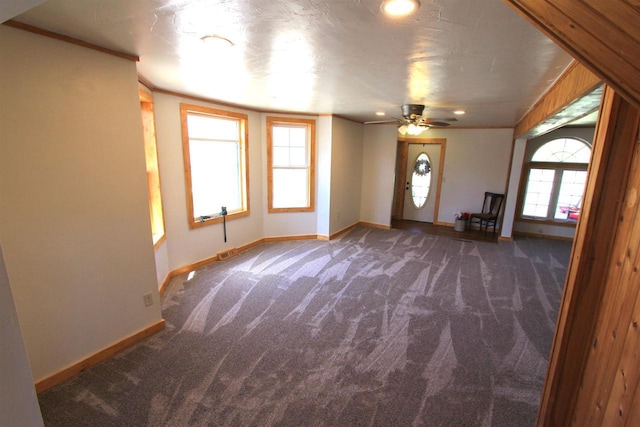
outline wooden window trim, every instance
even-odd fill
[[[159,248],[162,243],[166,240],[166,228],[159,167],[159,162],[156,133],[154,106],[153,97],[151,93],[142,88],[139,88],[139,97],[143,126],[143,135],[145,150],[145,155],[149,196],[149,205],[152,230],[152,234],[154,250]],[[154,233],[158,228],[162,229],[160,233]]]
[[[268,213],[307,212],[313,212],[315,209],[315,172],[316,120],[307,119],[277,117],[268,116],[266,119],[267,125],[267,176],[268,198]],[[306,128],[308,133],[309,155],[308,179],[309,187],[309,206],[305,207],[287,208],[273,208],[273,127],[278,124],[295,125]]]
[[[180,103],[180,109],[182,140],[186,195],[187,213],[187,219],[190,230],[222,222],[224,217],[218,215],[198,221],[194,216],[193,195],[192,187],[191,170],[187,116],[191,113],[238,120],[239,124],[240,149],[241,173],[242,202],[243,208],[238,211],[230,211],[226,217],[226,221],[248,216],[250,215],[250,208],[249,163],[249,155],[248,116],[245,114],[185,103]]]

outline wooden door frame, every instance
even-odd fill
[[[408,154],[408,148],[409,144],[439,144],[441,148],[440,152],[438,178],[438,182],[436,190],[436,196],[434,212],[434,219],[433,224],[444,225],[438,221],[438,216],[443,173],[446,148],[446,138],[412,138],[398,137],[397,142],[400,147],[400,154],[397,159],[396,170],[396,185],[395,192],[396,202],[394,208],[394,213],[393,218],[397,220],[402,220],[405,195],[405,182],[407,170]]]

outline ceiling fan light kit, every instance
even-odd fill
[[[381,10],[387,15],[391,17],[402,17],[407,16],[415,12],[419,8],[420,4],[417,0],[384,0],[381,5]]]
[[[395,123],[399,124],[398,131],[402,136],[407,135],[416,136],[434,126],[437,127],[444,127],[448,126],[453,122],[457,122],[456,117],[440,118],[430,118],[424,116],[425,105],[419,104],[403,104],[401,107],[402,119],[374,121],[366,122],[364,124]]]
[[[428,125],[417,125],[413,123],[411,123],[407,125],[403,125],[398,128],[398,132],[403,135],[403,136],[407,134],[411,136],[415,136],[419,135],[430,128]]]

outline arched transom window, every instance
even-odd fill
[[[579,219],[582,199],[587,178],[587,169],[591,153],[590,147],[583,141],[573,138],[559,138],[548,142],[540,147],[533,155],[525,170],[527,178],[521,212],[521,219],[546,220],[556,222],[574,223]]]

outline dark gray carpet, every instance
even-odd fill
[[[301,241],[266,244],[231,259],[173,279],[162,301],[167,330],[39,395],[46,426],[534,426],[571,246],[570,242],[527,238],[497,243],[469,242],[399,230],[388,231],[359,227],[331,242]]]

